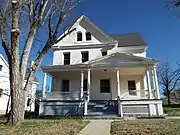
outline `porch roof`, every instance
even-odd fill
[[[81,70],[93,69],[110,68],[122,68],[139,67],[146,67],[149,65],[156,65],[158,61],[154,59],[141,57],[133,55],[121,53],[114,53],[109,55],[89,61],[80,64],[66,65],[58,65],[44,66],[42,67],[43,71],[47,72],[48,73],[58,71],[64,71]]]

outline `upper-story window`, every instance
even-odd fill
[[[82,41],[82,32],[77,32],[77,41]]]
[[[4,66],[0,65],[0,71],[2,71],[2,67]]]
[[[69,65],[70,63],[70,52],[65,52],[64,55],[64,65]]]
[[[102,56],[106,56],[107,55],[107,51],[102,51]]]
[[[91,33],[90,32],[86,32],[86,41],[90,41],[91,39]]]
[[[89,60],[89,55],[88,51],[83,51],[82,53],[81,51],[82,58],[82,62],[85,62]]]

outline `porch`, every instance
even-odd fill
[[[53,81],[52,86],[52,90],[50,93],[46,93],[46,79],[47,75],[46,72],[44,76],[43,95],[43,101],[50,102],[58,101],[62,103],[61,106],[63,106],[67,103],[73,106],[72,102],[76,102],[74,106],[79,106],[80,110],[83,110],[83,115],[106,115],[110,109],[111,110],[111,114],[115,114],[120,116],[133,115],[146,115],[150,116],[155,115],[162,115],[162,103],[159,92],[156,71],[156,61],[150,59],[133,56],[126,55],[125,57],[123,53],[123,57],[119,58],[119,55],[114,55],[109,59],[97,60],[86,63],[74,65],[67,65],[42,67],[47,73],[51,76]],[[101,110],[97,112],[93,110]],[[75,110],[72,107],[71,110]]]

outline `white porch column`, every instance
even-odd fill
[[[46,86],[47,77],[47,73],[44,73],[43,81],[43,85],[42,96],[43,100],[45,98]]]
[[[87,94],[88,97],[87,98],[88,103],[90,99],[90,90],[91,80],[90,82],[91,78],[91,71],[92,70],[88,69],[88,75],[87,80],[88,84],[87,88],[87,92],[88,96]]]
[[[83,97],[83,92],[84,80],[84,73],[85,72],[81,71],[81,82],[80,95],[80,99],[84,98]]]
[[[146,71],[146,72],[147,86],[149,95],[149,99],[153,99],[152,98],[151,86],[150,79],[149,70]]]
[[[120,99],[120,80],[119,69],[116,69],[117,82],[117,94]]]
[[[118,102],[118,114],[122,117],[123,117],[123,113],[121,101],[120,88],[120,73],[119,69],[116,69],[116,74],[117,80],[116,78],[117,82],[117,88]]]
[[[157,74],[156,70],[156,66],[154,66],[153,69],[154,78],[155,82],[154,81],[155,85],[155,88],[157,96],[157,97],[155,98],[160,99],[160,93],[158,83]]]

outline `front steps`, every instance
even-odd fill
[[[100,100],[92,100],[94,101],[89,101],[88,105],[87,116],[89,117],[93,116],[94,118],[99,116],[103,117],[101,116],[106,117],[118,117],[118,105],[116,100],[110,100],[106,101]]]

